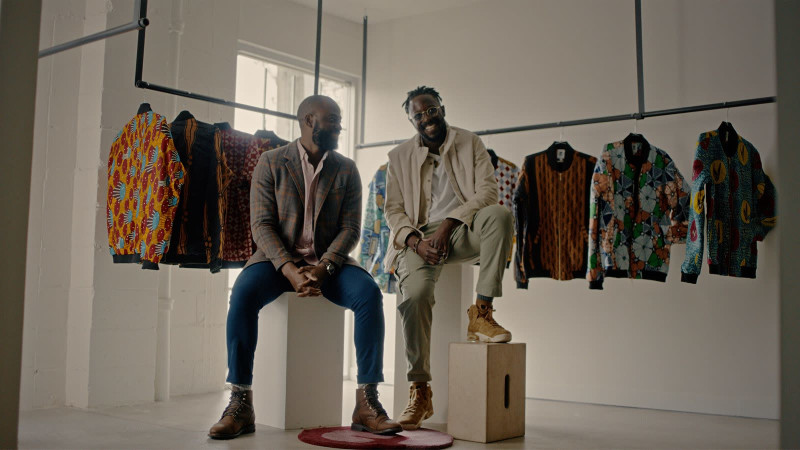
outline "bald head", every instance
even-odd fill
[[[327,96],[321,95],[312,95],[303,100],[298,107],[297,116],[302,129],[306,118],[310,114],[318,113],[326,109],[335,109],[336,113],[339,114],[339,107],[333,99]]]
[[[337,147],[338,137],[341,130],[341,112],[339,107],[333,99],[327,96],[321,95],[313,95],[303,100],[298,107],[297,115],[301,131],[301,139],[305,136],[304,142],[310,141],[324,150],[332,150]]]

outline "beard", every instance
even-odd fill
[[[435,143],[437,144],[443,142],[446,136],[447,131],[445,122],[443,117],[437,117],[433,118],[430,118],[427,122],[419,124],[418,131],[423,140],[428,143]],[[425,128],[430,125],[437,125],[437,130],[435,135],[429,135],[425,132]]]
[[[322,129],[318,124],[315,124],[312,133],[312,140],[321,150],[326,151],[338,149],[338,134],[331,131]]]

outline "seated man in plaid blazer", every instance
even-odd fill
[[[361,180],[354,161],[335,152],[341,127],[340,107],[330,97],[316,95],[305,99],[298,108],[301,137],[288,145],[263,153],[253,174],[250,204],[252,233],[258,248],[233,285],[227,322],[228,380],[232,387],[231,399],[219,422],[210,429],[209,438],[230,439],[255,430],[251,387],[259,310],[285,292],[294,291],[305,297],[323,296],[336,304],[353,310],[355,314],[355,343],[358,368],[358,384],[352,429],[380,434],[395,434],[403,429],[391,420],[378,400],[377,383],[382,381],[384,326],[382,295],[373,278],[348,255],[360,241],[361,205]]]

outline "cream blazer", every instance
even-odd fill
[[[410,233],[422,234],[420,228],[427,224],[430,211],[433,159],[428,157],[428,148],[422,145],[420,136],[417,135],[389,151],[385,207],[385,218],[390,229],[390,244],[384,263],[387,272],[393,268],[398,252],[406,247],[405,241]],[[472,132],[448,125],[445,141],[439,151],[450,183],[461,205],[447,216],[461,221],[471,229],[475,215],[480,209],[498,203],[497,186],[491,159],[479,137]]]

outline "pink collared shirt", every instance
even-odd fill
[[[307,263],[314,265],[318,264],[319,260],[314,249],[314,222],[315,200],[319,177],[324,162],[328,155],[326,151],[315,170],[313,165],[309,162],[308,155],[298,138],[297,146],[301,162],[305,188],[305,208],[302,234],[295,246],[295,253],[300,255]]]

